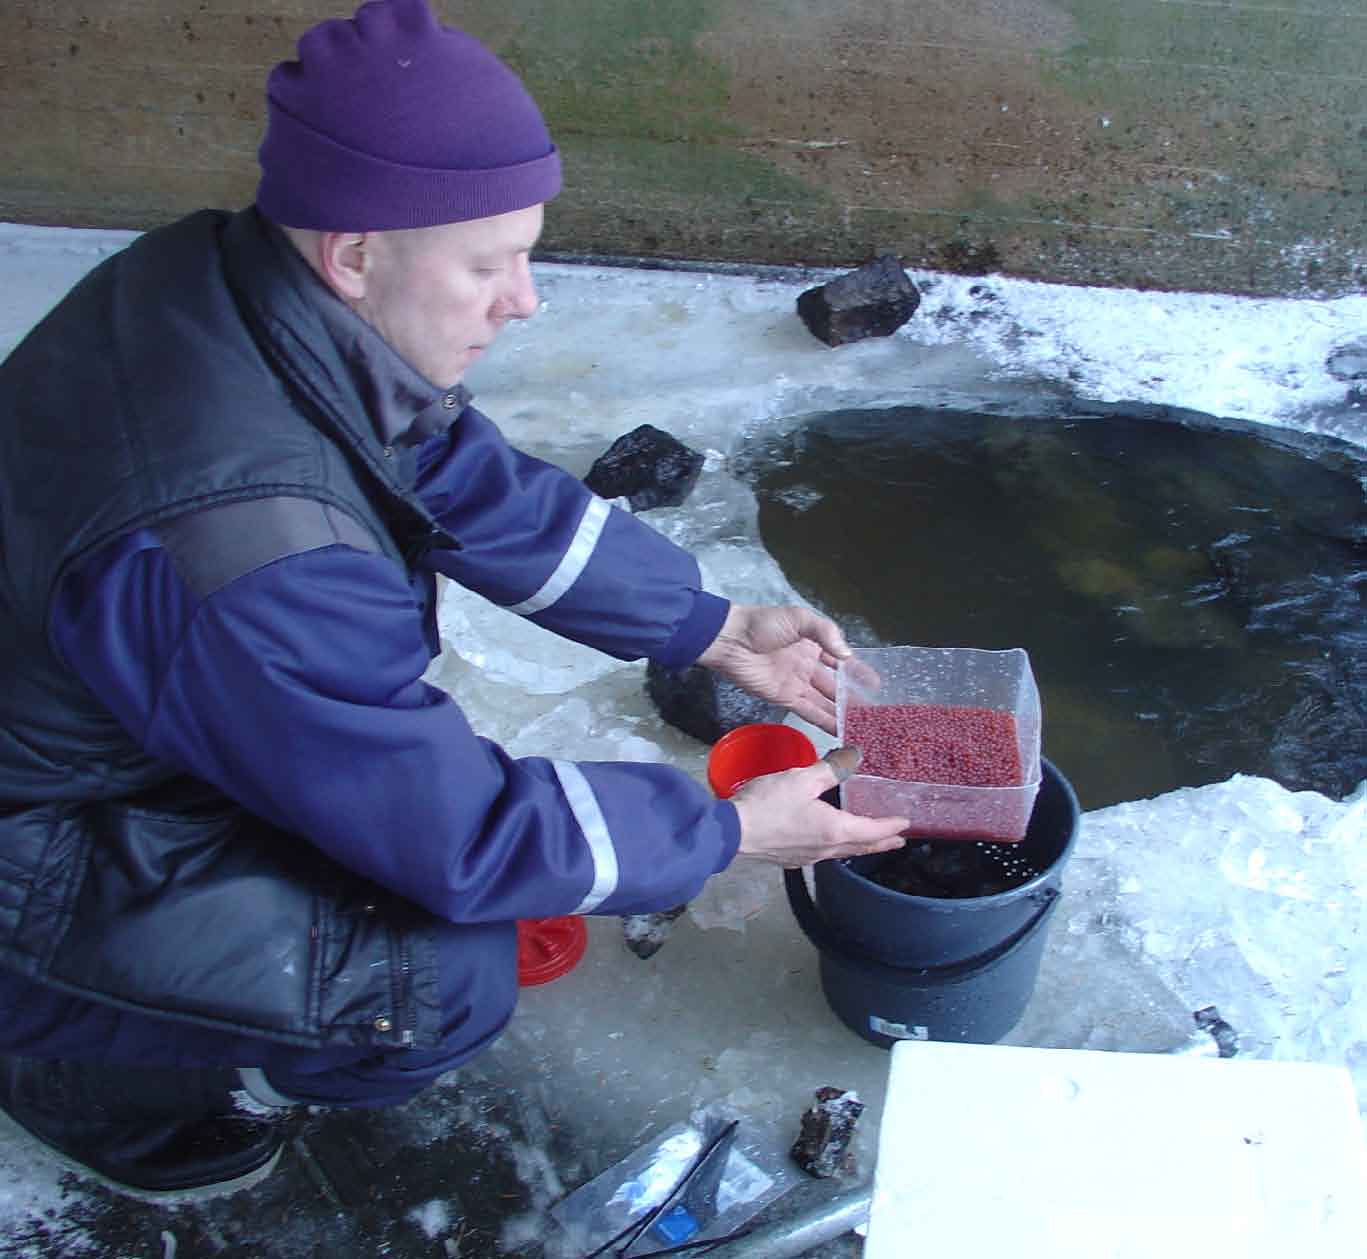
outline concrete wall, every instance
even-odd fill
[[[1253,293],[1341,293],[1367,287],[1367,0],[433,0],[438,12],[478,34],[524,73],[565,154],[568,188],[549,213],[546,248],[564,252],[768,263],[843,265],[893,251],[909,265],[971,272],[989,270],[1056,281]],[[265,72],[316,19],[350,12],[350,0],[4,0],[0,10],[0,218],[39,223],[147,227],[204,204],[237,206],[252,197]]]

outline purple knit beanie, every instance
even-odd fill
[[[440,25],[425,0],[369,0],[349,19],[329,19],[307,31],[298,42],[298,59],[277,64],[267,80],[268,126],[258,156],[263,173],[256,200],[263,215],[285,226],[328,231],[374,231],[415,228],[485,217],[526,208],[553,198],[560,189],[560,158],[537,107],[514,72],[468,33]]]

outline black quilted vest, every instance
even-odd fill
[[[404,482],[412,462],[392,457],[367,421],[365,403],[315,305],[289,281],[278,239],[251,209],[235,215],[204,211],[146,235],[93,270],[0,365],[0,964],[55,987],[119,1006],[304,1045],[430,1046],[437,1034],[434,920],[337,866],[299,837],[281,832],[149,757],[51,650],[46,625],[54,592],[70,567],[124,532],[194,514],[258,532],[278,527],[281,502],[322,503],[370,546],[404,567],[427,545],[449,543]],[[299,545],[282,539],[279,555]]]

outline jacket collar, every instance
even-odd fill
[[[462,383],[444,391],[433,384],[396,351],[370,324],[335,295],[300,255],[284,232],[261,216],[261,221],[281,260],[290,286],[317,314],[327,335],[337,348],[382,446],[415,446],[447,429],[469,404],[472,395]]]

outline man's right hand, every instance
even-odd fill
[[[905,845],[900,833],[910,828],[910,819],[903,817],[869,818],[847,813],[819,799],[853,770],[849,749],[840,749],[812,766],[787,770],[753,779],[731,797],[741,818],[740,854],[794,869],[823,860],[898,849]]]

